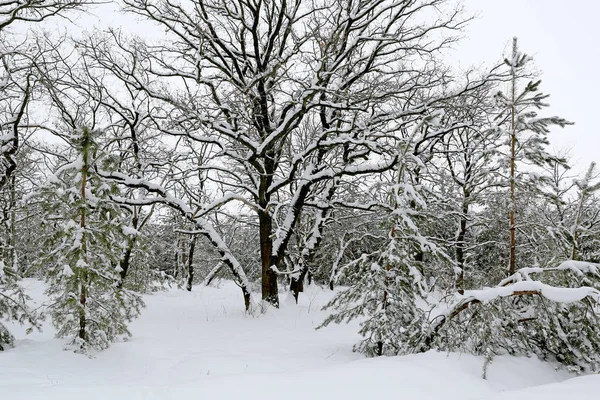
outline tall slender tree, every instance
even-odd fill
[[[503,125],[508,125],[509,151],[508,157],[509,205],[509,247],[510,251],[508,273],[513,274],[516,270],[517,257],[516,253],[517,245],[516,233],[517,227],[516,214],[518,187],[530,173],[527,169],[539,167],[557,158],[549,154],[545,149],[548,144],[547,134],[552,126],[563,127],[572,123],[560,117],[539,117],[536,110],[550,106],[546,101],[549,96],[544,94],[539,91],[541,80],[533,81],[529,79],[528,63],[533,59],[526,54],[520,53],[516,36],[513,40],[511,57],[504,60],[509,69],[511,78],[508,96],[501,92],[496,95],[501,111],[496,119]],[[527,167],[519,174],[517,168],[520,164]],[[525,86],[520,82],[527,80]]]

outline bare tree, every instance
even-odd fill
[[[457,196],[457,205],[452,211],[452,218],[457,218],[456,236],[453,242],[455,261],[458,275],[456,285],[459,293],[463,293],[465,289],[465,271],[469,249],[468,234],[473,227],[480,223],[473,212],[471,207],[485,204],[485,194],[492,188],[500,186],[500,178],[498,173],[501,168],[500,148],[503,143],[501,133],[496,127],[493,119],[495,107],[491,93],[496,85],[491,80],[490,83],[471,93],[457,98],[446,107],[447,115],[455,119],[463,121],[464,125],[445,137],[442,145],[437,150],[438,154],[445,158],[446,163],[442,170],[447,172],[458,191]],[[439,179],[444,179],[447,175],[440,171]]]
[[[55,16],[62,17],[70,10],[79,9],[90,3],[84,0],[59,0],[39,1],[35,0],[15,1],[8,0],[0,3],[0,131],[2,135],[0,139],[0,188],[7,184],[17,167],[15,155],[20,145],[20,134],[27,122],[27,107],[33,95],[32,91],[37,81],[32,68],[39,60],[45,49],[39,47],[37,43],[13,32],[10,28],[23,24],[27,27]]]
[[[457,8],[442,0],[392,2],[343,0],[330,2],[275,1],[271,2],[227,1],[205,1],[179,4],[146,0],[126,1],[129,10],[148,18],[166,29],[170,41],[156,45],[126,39],[116,31],[105,37],[94,35],[79,44],[88,70],[102,70],[104,87],[118,85],[123,92],[145,97],[146,104],[139,114],[167,154],[176,155],[157,174],[102,170],[103,177],[128,187],[141,190],[138,197],[114,199],[136,207],[161,204],[174,208],[196,228],[188,233],[202,235],[211,242],[243,291],[246,307],[250,305],[249,281],[242,265],[217,227],[215,216],[235,210],[256,215],[248,224],[256,228],[261,258],[262,299],[278,306],[277,276],[291,274],[296,295],[333,206],[344,206],[335,182],[377,175],[394,167],[402,156],[401,145],[409,133],[438,111],[436,105],[460,93],[474,89],[472,84],[450,91],[451,77],[436,58],[439,51],[456,40],[446,33],[460,29],[465,22]],[[302,215],[314,215],[313,227],[294,269],[282,271]],[[451,126],[444,130],[423,129],[414,150],[455,128]],[[122,111],[107,108],[106,112],[127,122]],[[131,134],[122,140],[135,143]],[[160,155],[151,162],[161,165]],[[199,182],[207,184],[198,192]]]

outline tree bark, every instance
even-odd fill
[[[130,237],[127,242],[127,246],[121,258],[119,263],[120,271],[120,279],[118,285],[119,289],[123,287],[126,276],[130,266],[132,251],[135,243],[135,239]]]
[[[464,194],[462,207],[462,211],[459,224],[459,230],[457,235],[455,255],[456,259],[457,267],[461,269],[456,283],[457,289],[460,294],[464,294],[465,287],[464,283],[465,255],[464,257],[465,238],[467,230],[467,219],[469,210],[468,201],[470,194],[468,191],[464,191]]]
[[[326,223],[331,211],[331,206],[321,209],[314,222],[313,229],[309,238],[307,246],[302,253],[301,261],[302,263],[300,272],[298,276],[292,276],[292,279],[290,283],[290,290],[293,294],[297,304],[299,293],[304,291],[304,280],[307,275],[308,279],[308,284],[310,285],[312,281],[312,275],[309,269],[313,259],[322,241],[322,237],[325,226]],[[326,201],[330,201],[333,197],[337,188],[335,181],[330,186],[325,199]],[[298,214],[300,213],[300,209],[298,209]]]
[[[515,225],[515,174],[516,152],[516,97],[516,68],[513,64],[511,67],[511,77],[512,81],[511,88],[511,145],[510,168],[510,209],[509,213],[510,241],[509,271],[509,275],[514,274],[516,269],[516,248]],[[517,40],[515,37],[513,40],[513,63],[515,63],[517,58]]]
[[[86,225],[86,209],[85,205],[86,201],[86,190],[88,166],[88,150],[90,142],[90,133],[85,127],[83,130],[83,140],[82,147],[83,165],[81,171],[82,178],[81,185],[81,204],[80,227],[83,231],[81,241],[81,248],[82,254],[86,254],[87,251],[85,229]],[[85,310],[87,298],[87,292],[86,288],[87,274],[83,271],[79,271],[80,275],[80,296],[79,300],[80,304],[79,313],[79,328],[78,337],[84,341],[87,339],[86,328],[86,315]]]
[[[273,262],[276,261],[272,254],[273,242],[271,235],[272,231],[272,219],[267,210],[259,212],[260,249],[261,257],[262,299],[277,308],[279,307],[279,303],[277,281],[277,272],[270,267],[277,265]]]
[[[218,265],[211,270],[205,278],[204,281],[204,286],[209,286],[211,283],[222,269],[224,265],[223,263],[219,263]]]
[[[192,289],[194,274],[193,261],[196,242],[196,236],[194,235],[191,240],[187,259],[187,264],[188,269],[187,282],[186,287],[187,291],[191,291]]]
[[[290,290],[292,293],[297,305],[298,301],[299,293],[304,291],[304,280],[308,272],[308,266],[303,266],[301,270],[297,276],[292,276],[290,284]]]

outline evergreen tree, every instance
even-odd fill
[[[60,167],[50,179],[48,185],[43,192],[47,198],[46,223],[55,225],[47,244],[50,252],[40,260],[47,266],[47,292],[52,302],[51,312],[53,323],[57,329],[57,337],[69,337],[76,351],[87,352],[93,349],[104,349],[120,335],[130,335],[126,324],[138,315],[143,304],[139,294],[119,286],[121,268],[119,263],[123,243],[130,232],[123,232],[119,209],[110,199],[113,187],[102,180],[94,171],[95,164],[99,162],[98,151],[94,138],[95,134],[85,127],[67,137],[75,155],[75,160]]]
[[[29,308],[27,302],[29,298],[25,293],[18,283],[19,276],[15,270],[6,265],[2,259],[0,259],[0,351],[4,351],[6,346],[12,346],[14,341],[14,337],[2,322],[4,320],[15,321],[21,325],[25,324],[29,324],[28,333],[34,328],[39,328],[39,324],[40,316],[34,311]]]
[[[531,185],[532,180],[527,178],[537,179],[537,175],[530,174],[532,167],[542,167],[550,162],[557,161],[556,157],[551,156],[545,149],[549,143],[547,137],[550,127],[555,126],[563,127],[571,123],[561,117],[540,117],[536,111],[549,106],[546,100],[550,96],[539,92],[541,81],[528,81],[523,88],[521,81],[528,78],[528,63],[533,59],[518,50],[517,38],[513,38],[512,56],[504,60],[505,64],[509,67],[510,81],[509,93],[497,92],[496,99],[501,110],[497,118],[501,126],[505,126],[509,137],[509,149],[508,178],[510,191],[509,214],[510,247],[509,264],[509,275],[516,272],[516,237],[517,223],[515,216],[517,209],[517,190],[520,185]],[[519,163],[528,164],[528,171],[520,173],[516,170]]]
[[[359,333],[366,338],[355,345],[354,350],[371,356],[389,354],[407,354],[419,349],[420,333],[426,322],[426,310],[421,303],[426,302],[427,285],[422,272],[423,253],[438,253],[437,247],[421,234],[414,218],[420,214],[416,206],[425,207],[423,199],[416,187],[412,183],[406,165],[402,165],[399,170],[397,183],[392,188],[393,210],[391,214],[392,224],[388,238],[379,249],[371,253],[363,253],[359,258],[345,266],[340,273],[344,275],[344,279],[353,283],[350,287],[340,292],[326,305],[324,309],[333,309],[333,313],[322,323],[321,328],[331,323],[347,322],[361,317],[361,328]],[[412,158],[407,155],[407,161]]]

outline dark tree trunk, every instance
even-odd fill
[[[190,246],[187,259],[188,274],[186,287],[187,291],[191,291],[192,289],[194,274],[193,262],[195,246],[196,244],[196,236],[194,235],[191,240],[190,242]]]
[[[242,287],[243,296],[244,298],[245,310],[248,311],[250,310],[250,305],[251,295],[249,291],[248,291],[246,287]]]
[[[467,230],[468,204],[468,200],[470,196],[469,192],[465,192],[463,202],[462,209],[462,213],[460,218],[459,229],[456,242],[456,248],[455,252],[456,262],[459,269],[460,267],[460,272],[456,284],[459,294],[464,294],[465,287],[464,282],[464,277],[465,259],[464,252],[465,242],[465,238]]]
[[[260,244],[262,280],[262,299],[275,307],[279,308],[279,303],[277,281],[277,273],[270,267],[276,266],[275,257],[272,256],[273,243],[271,235],[272,231],[272,219],[268,212],[269,211],[260,211],[259,216]]]
[[[85,285],[82,285],[80,293],[80,297],[79,302],[80,300],[79,321],[79,328],[78,337],[84,341],[87,339],[86,330],[86,321],[85,308],[86,304],[87,296]]]
[[[306,253],[303,251],[301,270],[298,276],[293,276],[290,285],[290,289],[292,292],[297,304],[299,293],[304,291],[304,280],[307,276],[309,286],[312,282],[312,275],[310,272],[310,266],[317,251],[322,241],[322,236],[326,222],[332,208],[328,207],[321,210],[315,222],[312,235],[316,234],[316,241],[308,240],[313,244],[305,249]],[[337,186],[333,183],[329,189],[326,198],[328,201],[332,199],[335,193]],[[302,193],[305,197],[308,193],[307,191]],[[297,215],[300,213],[300,208],[298,208]],[[330,282],[330,286],[332,287],[334,283]]]
[[[382,356],[383,354],[383,343],[384,342],[381,341],[377,342],[376,355],[378,356]]]
[[[304,279],[308,272],[308,267],[304,266],[300,272],[297,276],[293,276],[290,285],[290,290],[292,293],[297,304],[298,302],[299,293],[304,291]]]
[[[86,201],[86,188],[88,168],[88,153],[90,142],[90,132],[84,127],[83,134],[83,148],[82,152],[83,160],[83,165],[81,171],[81,198],[84,205],[81,207],[80,226],[82,228],[83,232],[81,240],[81,250],[84,255],[87,251],[85,228],[86,228],[86,209],[85,205]],[[79,312],[79,328],[78,337],[84,341],[87,339],[86,328],[86,313],[85,311],[87,299],[87,291],[86,286],[88,277],[84,270],[79,272],[81,281],[79,301],[80,305]]]
[[[178,239],[176,245],[174,269],[173,277],[176,278],[179,276],[180,265],[181,261],[181,250],[180,245],[181,241],[182,240]]]

